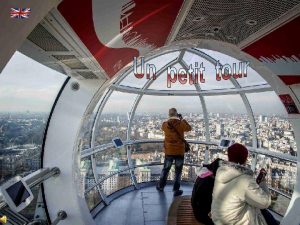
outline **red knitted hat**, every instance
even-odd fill
[[[243,145],[238,143],[236,143],[232,145],[228,148],[228,159],[231,163],[232,162],[240,164],[244,164],[246,161],[248,156],[248,152],[247,148]]]

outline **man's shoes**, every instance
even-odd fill
[[[160,187],[159,183],[157,183],[156,188],[158,191],[163,192],[164,190],[164,188]]]
[[[180,196],[184,193],[183,192],[182,190],[181,190],[172,191],[175,193],[173,195],[175,196],[173,197]]]

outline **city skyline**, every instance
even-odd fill
[[[15,116],[5,115],[0,116],[0,183],[16,175],[25,176],[40,168],[43,133],[46,123],[46,116],[28,113]],[[97,181],[103,180],[100,187],[105,195],[109,195],[125,187],[132,185],[131,174],[123,170],[128,166],[128,161],[126,148],[120,149],[110,147],[94,154],[96,171],[95,175],[88,165],[85,169],[81,167],[81,177],[80,182],[84,191],[96,185],[95,176]],[[297,148],[292,127],[287,119],[278,117],[258,116],[255,117],[257,132],[258,148],[280,153],[285,153],[297,157]],[[209,128],[210,140],[217,143],[223,136],[230,138],[251,148],[253,134],[247,115],[221,114],[211,114],[209,121]],[[140,166],[133,171],[138,182],[148,182],[158,179],[161,169],[159,165],[151,166],[145,166],[150,163],[162,163],[164,156],[162,143],[136,143],[130,148],[133,165]],[[290,196],[293,192],[297,167],[295,163],[259,154],[257,159],[256,172],[263,166],[267,165],[268,173],[268,185]],[[125,116],[111,115],[100,117],[100,123],[96,124],[94,146],[104,146],[111,141],[114,136],[126,140],[128,118]],[[163,139],[164,135],[160,127],[166,116],[156,114],[155,116],[137,116],[132,122],[132,126],[129,132],[131,140]],[[199,172],[196,168],[200,168],[205,159],[206,144],[191,144],[191,151],[186,155],[185,162],[199,167],[187,166],[183,169],[182,179],[186,181],[193,181]],[[185,116],[194,129],[185,136],[187,140],[206,141],[204,120],[202,115],[191,113]],[[81,150],[90,148],[91,121],[87,120],[82,129],[79,137]],[[214,146],[209,146],[209,153],[208,158],[212,160],[217,157],[227,159],[226,151]],[[88,204],[91,209],[97,193],[92,190],[86,195]],[[288,200],[279,200],[278,205],[287,205],[283,207],[275,208],[283,215],[287,207]],[[251,165],[252,153],[248,159],[248,165]],[[91,158],[82,158],[82,162]]]

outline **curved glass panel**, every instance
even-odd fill
[[[50,112],[56,97],[66,78],[66,76],[49,68],[42,65],[28,57],[18,52],[16,52],[13,56],[0,75],[0,166],[0,184],[12,177],[19,175],[23,177],[39,169],[41,165],[41,152],[43,140],[43,136],[48,118]],[[35,198],[29,207],[20,212],[29,219],[33,218],[37,202],[37,197],[40,190],[39,186],[31,188]]]
[[[196,90],[194,83],[193,85],[189,84],[189,79],[187,75],[187,80],[186,84],[182,84],[179,82],[179,78],[177,76],[177,80],[172,83],[170,81],[170,88],[168,88],[167,79],[167,70],[165,70],[150,86],[148,89],[163,90]],[[177,72],[178,70],[183,67],[178,63],[173,66],[169,68],[175,68]],[[174,77],[173,73],[171,76],[172,80]]]
[[[162,165],[151,165],[147,166],[137,167],[134,171],[134,173],[136,177],[138,183],[142,183],[146,182],[157,181],[160,179],[160,175],[163,167]],[[172,173],[170,170],[170,174],[169,174],[168,178],[169,180]]]
[[[157,181],[159,180],[161,171],[162,171],[163,165],[148,165],[150,166],[145,166],[136,168],[134,172],[138,183],[150,182]],[[195,180],[200,171],[201,167],[200,165],[196,166],[184,165],[182,170],[182,174],[181,178],[182,182],[187,182],[194,183]],[[174,181],[175,173],[175,169],[174,165],[170,168],[169,174],[167,180],[170,181]]]
[[[252,86],[267,84],[267,83],[256,71],[251,68],[251,65],[247,67],[247,77],[243,77],[237,80],[241,87]],[[229,64],[232,68],[234,62],[236,65],[236,69],[238,72],[239,68],[239,63],[240,61],[232,57],[222,53],[216,51],[204,49],[198,49],[201,51],[209,55],[219,61],[222,65],[227,64]]]
[[[109,195],[116,191],[128,186],[132,185],[130,173],[128,169],[128,162],[126,148],[117,149],[115,148],[109,148],[109,149],[99,152],[95,154],[96,168],[96,176],[99,182],[103,180],[101,188],[104,194]],[[104,179],[109,176],[110,178]]]
[[[108,91],[108,88],[102,95],[100,99],[96,105],[92,112],[84,117],[78,137],[79,141],[79,150],[81,150],[86,149],[91,147],[92,131],[93,127],[97,114],[99,108],[102,102]]]
[[[164,159],[163,147],[163,143],[143,143],[141,144],[136,144],[129,146],[129,147],[131,151],[131,156],[133,165],[136,166],[152,163],[162,163]]]
[[[234,139],[237,142],[250,146],[252,145],[252,136],[250,122],[246,109],[241,97],[238,95],[227,95],[223,96],[208,96],[204,97],[207,107],[209,114],[209,123],[210,137],[212,141],[218,140],[222,137],[226,137]]]
[[[92,113],[83,118],[83,120],[80,132],[78,137],[79,141],[79,148],[80,150],[90,148],[91,135],[93,123],[94,121],[94,117],[95,115],[93,111]]]
[[[99,194],[97,187],[95,187],[96,182],[94,178],[94,175],[92,169],[92,164],[90,158],[85,158],[87,159],[81,160],[80,169],[80,185],[82,189],[82,193],[85,193],[85,198],[88,206],[90,210],[92,209],[99,204],[102,200],[100,195]],[[84,192],[87,190],[88,190],[86,193]]]
[[[277,95],[273,91],[271,92],[255,93],[247,94],[247,97],[251,105],[253,112],[255,116],[257,131],[258,145],[259,148],[264,148],[272,151],[291,154],[291,155],[296,156],[297,149],[295,140],[294,133],[292,126],[286,118],[287,116],[286,112],[284,108]]]
[[[296,183],[297,165],[296,163],[291,162],[276,158],[274,158],[259,154],[257,157],[256,172],[256,177],[262,167],[268,171],[266,179],[269,187],[271,187],[290,197],[292,196],[294,188]],[[284,215],[290,202],[290,198],[288,198],[276,192],[273,192],[272,199],[273,200],[270,208],[279,214]]]
[[[266,91],[266,92],[246,94],[254,114],[254,115],[258,115],[262,114],[272,116],[272,115],[276,115],[287,118],[287,114],[285,109],[279,98],[274,91]]]
[[[153,181],[155,181],[159,179],[162,168],[162,165],[164,161],[163,143],[142,143],[140,144],[135,144],[128,147],[131,149],[131,154],[133,165],[138,167],[135,170],[135,174],[138,183]],[[185,164],[193,164],[190,166],[184,166],[182,174],[182,180],[188,182],[194,182],[195,179],[205,158],[205,152],[206,146],[202,144],[191,144],[191,151],[185,155]],[[170,171],[168,179],[171,180],[174,178],[175,170],[174,165]],[[150,164],[156,164],[154,165],[148,165]]]
[[[271,191],[272,197],[271,196],[272,201],[271,204],[268,209],[269,209],[277,213],[282,216],[284,216],[286,212],[290,202],[290,198],[288,198],[285,196],[278,193],[274,191]]]
[[[126,140],[127,134],[128,116],[137,95],[125,93],[114,91],[105,105],[100,117],[96,123],[95,132],[95,146],[98,145],[105,144],[111,142],[114,137],[118,137],[122,139],[122,140]]]
[[[208,162],[210,163],[214,161],[215,159],[219,158],[223,160],[227,161],[228,159],[227,149],[221,148],[215,145],[211,145],[209,146],[208,147],[209,152],[208,157]],[[247,160],[246,165],[251,166],[252,162],[252,161],[254,154],[250,153],[249,154]]]
[[[143,165],[151,163],[157,163],[155,164],[163,163],[164,159],[164,152],[163,143],[142,143],[138,144],[134,144],[130,146],[129,147],[131,151],[131,156],[133,165],[136,166]],[[201,165],[205,158],[205,154],[206,146],[205,144],[190,144],[191,149],[190,152],[186,153],[185,158],[185,163]],[[215,152],[212,150],[216,148],[213,146],[209,146],[209,151],[210,149],[212,155]]]
[[[142,78],[140,79],[136,78],[132,70],[124,79],[120,84],[120,85],[133,87],[137,88],[141,88],[145,85],[148,80],[146,78]],[[140,71],[140,67],[138,67],[138,71]]]
[[[222,89],[234,88],[234,86],[230,80],[223,80],[223,79],[219,81],[216,80],[216,72],[215,65],[203,58],[193,53],[187,51],[184,55],[183,60],[187,66],[192,65],[194,68],[196,62],[200,66],[201,63],[203,63],[203,67],[205,68],[205,71],[203,71],[203,77],[206,81],[203,83],[199,83],[201,90],[205,90]]]
[[[161,128],[162,123],[168,118],[168,110],[174,107],[177,109],[178,113],[182,113],[185,119],[189,122],[191,122],[191,126],[193,126],[193,131],[186,133],[185,137],[188,139],[204,140],[205,138],[204,119],[203,118],[202,109],[199,97],[195,96],[191,97],[173,96],[143,96],[137,108],[133,121],[131,131],[131,139],[163,139],[164,137],[163,132]]]
[[[164,66],[170,62],[176,59],[179,55],[179,51],[177,51],[175,52],[167,53],[150,60],[147,62],[144,63],[147,64],[154,64],[156,68],[156,72],[157,72]],[[136,78],[132,71],[124,78],[124,80],[119,84],[121,85],[139,88],[142,88],[148,80],[145,77],[140,79]],[[137,68],[139,73],[141,70],[141,66],[140,66]],[[140,64],[140,61],[137,63]]]
[[[86,193],[85,192],[85,197],[89,210],[92,210],[93,209],[102,201],[99,193],[97,187],[95,187],[93,188]]]
[[[2,169],[0,175],[0,181],[3,181],[13,176],[18,175],[24,176],[36,170],[40,167],[40,154],[43,138],[44,131],[49,114],[55,99],[62,85],[66,78],[66,76],[59,73],[42,65],[20,53],[16,52],[4,69],[0,75],[0,123],[1,131],[0,135],[1,157],[1,161]]]
[[[83,192],[96,184],[93,174],[91,161],[90,158],[84,158],[86,159],[82,159],[80,163],[80,178],[81,178],[80,182],[80,186]]]
[[[291,196],[294,189],[294,187],[296,183],[296,179],[297,167],[296,163],[291,162],[276,158],[268,157],[270,156],[260,155],[260,153],[257,157],[256,173],[258,174],[261,168],[265,168],[268,172],[267,179],[268,184],[273,188],[280,191],[289,196]]]

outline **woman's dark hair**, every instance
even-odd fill
[[[215,177],[218,167],[219,169],[221,159],[220,158],[216,158],[218,159],[215,159],[212,163],[204,165],[203,166],[205,167],[213,173]]]

